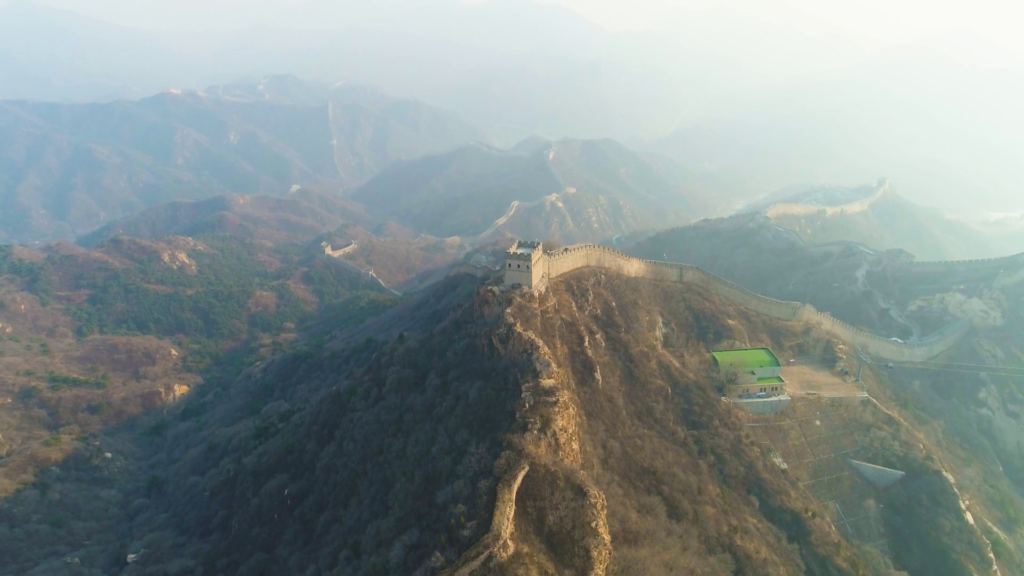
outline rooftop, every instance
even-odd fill
[[[781,366],[776,356],[767,348],[756,348],[752,349],[731,350],[711,352],[720,369],[727,370],[731,369],[745,371],[751,371],[757,368],[777,367]]]
[[[536,248],[531,246],[515,246],[511,251],[512,253],[527,254],[532,254]]]

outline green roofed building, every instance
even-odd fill
[[[755,348],[751,349],[727,350],[711,352],[717,366],[722,374],[735,374],[736,380],[727,387],[726,394],[730,399],[741,400],[772,398],[786,395],[786,384],[781,375],[781,364],[773,352],[767,348]]]

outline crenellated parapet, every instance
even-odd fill
[[[545,254],[540,243],[529,243],[528,261],[522,251],[516,255],[511,248],[506,257],[505,285],[518,284],[530,287],[542,287],[549,281],[580,268],[593,267],[611,270],[627,276],[698,285],[734,303],[770,317],[786,321],[802,322],[814,325],[870,355],[905,361],[923,361],[934,357],[947,350],[963,337],[970,328],[970,324],[962,321],[956,322],[927,337],[909,342],[888,339],[854,327],[804,303],[781,301],[757,294],[695,266],[636,258],[607,247],[587,244],[573,246]],[[523,281],[526,277],[522,269],[509,268],[508,263],[523,265],[527,260],[531,266],[529,283]]]

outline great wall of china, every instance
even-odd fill
[[[877,184],[877,191],[869,197],[850,203],[834,206],[830,206],[802,203],[781,203],[775,204],[766,210],[766,215],[770,218],[775,218],[781,216],[802,216],[820,213],[828,215],[843,213],[851,214],[867,210],[876,202],[887,194],[890,189],[888,180],[883,178]]]
[[[395,290],[374,273],[372,269],[363,269],[332,254],[325,252],[325,254],[330,256],[329,261],[333,262],[341,267],[365,277],[370,281],[378,285],[385,290],[396,296],[402,296],[402,293]]]
[[[896,266],[905,273],[925,273],[930,274],[959,273],[997,272],[1008,267],[1024,266],[1024,252],[1013,255],[980,259],[937,261],[918,261],[907,258]],[[885,251],[876,249],[859,242],[841,240],[817,243],[809,243],[797,234],[787,229],[776,226],[775,228],[789,232],[804,246],[812,250],[817,250],[821,251],[835,249],[855,248],[872,255]]]
[[[1024,252],[1013,255],[995,258],[949,261],[910,261],[906,263],[908,271],[916,273],[940,273],[997,271],[1016,266],[1024,266]]]
[[[970,330],[968,322],[956,322],[924,338],[910,342],[899,342],[869,333],[838,320],[808,304],[782,301],[759,295],[695,266],[639,259],[606,247],[595,245],[579,245],[546,254],[538,263],[543,267],[543,278],[535,288],[543,289],[547,282],[580,268],[593,267],[608,269],[627,276],[699,285],[731,302],[776,319],[811,324],[852,345],[869,355],[895,360],[916,362],[930,359],[949,349]]]
[[[829,215],[846,213],[850,214],[865,211],[893,190],[887,178],[882,178],[876,183],[877,191],[869,197],[850,203],[834,206],[824,206],[815,204],[781,203],[773,205],[763,210],[763,215],[770,221],[781,216],[801,216],[822,213]],[[1003,267],[1024,264],[1024,252],[1010,256],[982,259],[950,261],[916,261],[908,259],[903,262],[904,270],[911,273],[945,273],[999,271]],[[841,240],[816,243],[808,242],[796,231],[773,224],[776,229],[789,233],[801,244],[812,249],[825,249],[853,247],[869,253],[878,253],[882,251],[858,242]]]

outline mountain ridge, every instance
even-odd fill
[[[705,208],[690,192],[687,183],[665,173],[614,140],[564,140],[552,142],[537,138],[528,140],[506,152],[482,146],[468,146],[447,154],[397,164],[352,193],[350,198],[369,207],[379,218],[392,218],[402,225],[436,237],[477,237],[499,233],[522,237],[557,238],[565,242],[594,241],[662,223],[695,219]]]
[[[7,241],[31,241],[72,238],[118,218],[167,201],[205,198],[228,193],[281,195],[297,186],[339,190],[357,185],[394,160],[445,150],[485,136],[450,114],[413,101],[405,101],[370,92],[350,96],[344,107],[335,106],[329,99],[310,101],[227,100],[199,92],[174,90],[136,101],[119,101],[106,104],[54,104],[13,101],[0,101],[0,199],[6,217],[0,217],[0,232]],[[308,84],[293,78],[279,82],[297,82],[296,91],[309,90]]]

